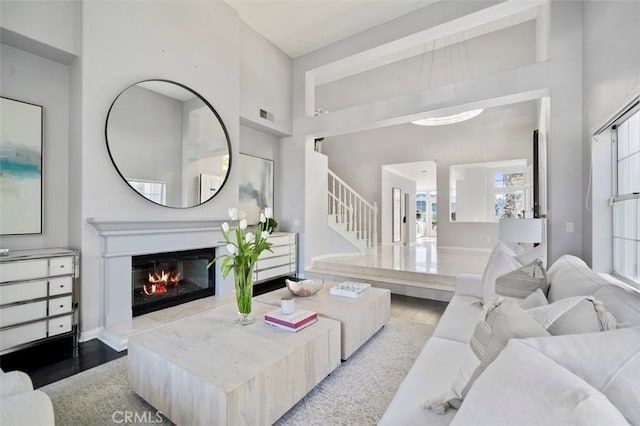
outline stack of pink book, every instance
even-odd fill
[[[316,322],[317,320],[317,313],[315,312],[304,310],[296,310],[290,314],[283,314],[280,308],[276,310],[265,314],[264,320],[268,324],[290,331],[296,332]]]

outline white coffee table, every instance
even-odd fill
[[[307,297],[295,297],[295,308],[315,311],[322,317],[340,321],[341,327],[341,359],[346,360],[364,343],[390,320],[390,290],[372,287],[364,294],[356,298],[351,298],[331,295],[329,291],[330,287],[339,283],[326,281],[322,290],[315,295]],[[275,306],[279,306],[282,296],[292,296],[286,287],[256,297],[255,300]]]
[[[329,319],[319,317],[318,322],[296,333],[287,331],[265,324],[263,320],[264,314],[273,310],[273,306],[254,301],[252,315],[257,321],[249,326],[238,326],[233,323],[237,316],[235,303],[207,311],[131,337],[128,349],[130,386],[138,394],[172,421],[180,425],[253,425],[272,424],[337,367],[340,362],[340,323]]]

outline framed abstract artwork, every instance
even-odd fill
[[[43,107],[12,99],[0,97],[0,235],[42,234],[42,228],[43,180],[42,169],[43,127],[42,125]]]
[[[246,218],[249,224],[257,224],[259,221],[259,214],[265,207],[269,207],[273,208],[274,202],[274,165],[272,160],[262,158],[240,153],[238,162],[239,174],[239,210],[244,211],[247,216]]]

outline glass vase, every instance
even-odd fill
[[[253,281],[253,273],[254,265],[240,264],[234,266],[235,284],[235,289],[237,306],[240,317],[236,320],[236,324],[241,325],[248,325],[254,322],[254,319],[250,318],[249,315],[252,309]]]

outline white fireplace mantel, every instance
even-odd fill
[[[101,238],[101,267],[104,292],[104,326],[108,327],[131,320],[132,316],[131,270],[132,256],[177,251],[216,247],[224,244],[221,229],[223,219],[148,220],[137,218],[88,218],[87,222],[93,226]],[[220,287],[222,283],[216,272],[216,295],[226,292]]]
[[[137,218],[128,219],[122,218],[115,219],[103,218],[88,218],[87,222],[92,225],[103,239],[101,255],[106,258],[156,253],[159,251],[175,251],[211,247],[222,245],[222,235],[220,229],[224,219],[192,219],[170,220],[149,220]]]

